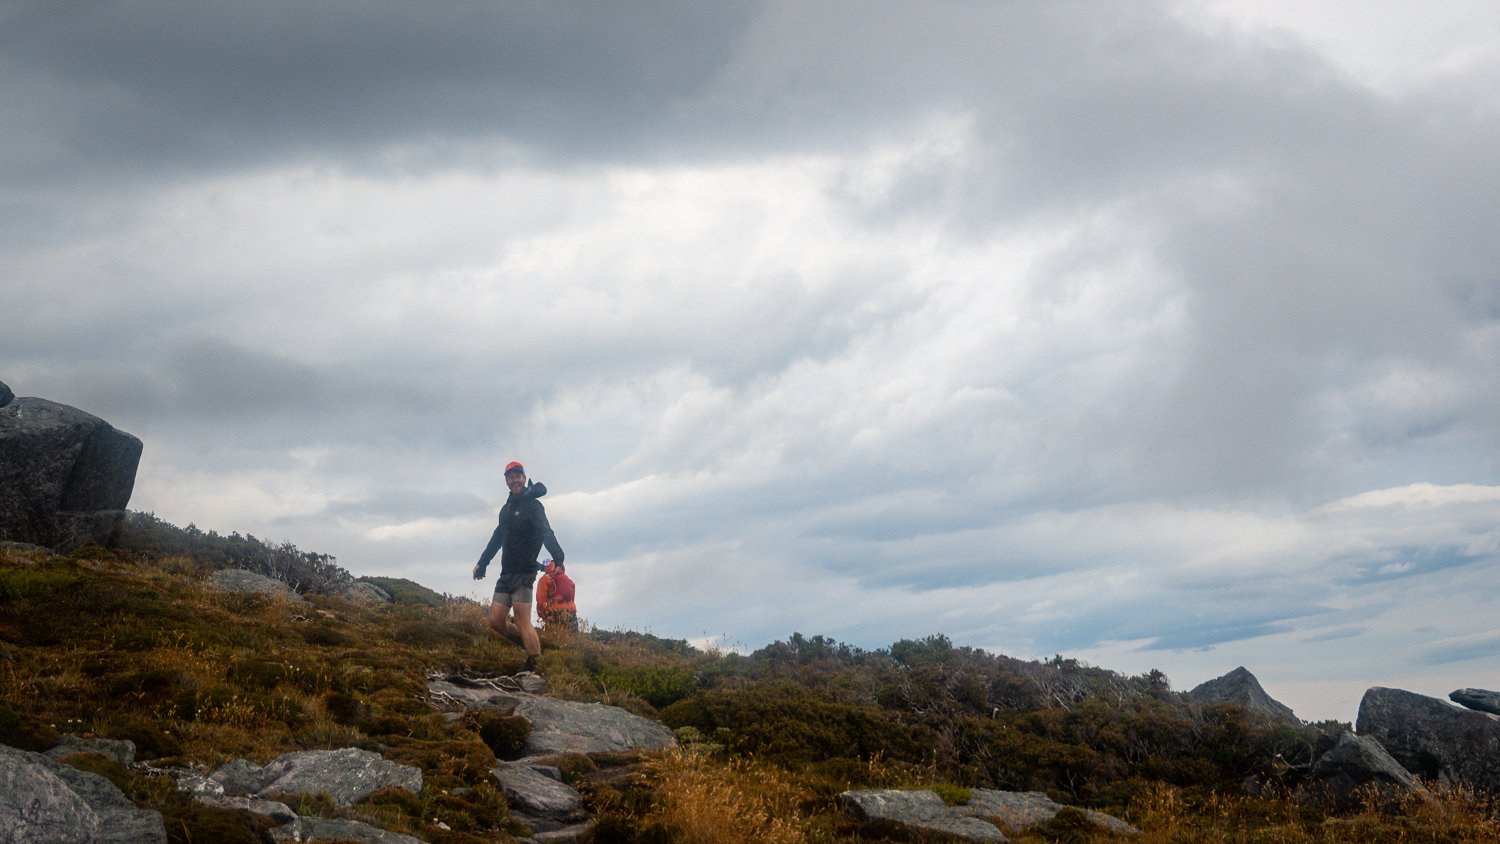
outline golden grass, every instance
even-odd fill
[[[666,753],[649,765],[646,774],[655,784],[655,803],[644,822],[660,827],[673,841],[685,844],[805,844],[810,841],[811,821],[800,808],[805,795],[783,771],[745,758],[720,762],[692,749]]]
[[[1435,844],[1493,844],[1500,841],[1500,826],[1491,803],[1468,789],[1433,786],[1433,800],[1412,796],[1393,806],[1370,791],[1361,809],[1345,816],[1329,816],[1315,810],[1300,808],[1291,795],[1267,798],[1241,794],[1210,793],[1192,794],[1171,786],[1155,785],[1132,803],[1128,819],[1145,833],[1136,840],[1142,844],[1336,844],[1380,844],[1384,842],[1431,842]]]

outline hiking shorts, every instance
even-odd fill
[[[533,590],[535,577],[534,572],[525,574],[503,574],[497,579],[493,597],[493,601],[507,607],[511,607],[517,604],[529,604],[533,602],[534,594]]]

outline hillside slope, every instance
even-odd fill
[[[1362,841],[1419,831],[1441,841],[1497,840],[1483,802],[1462,796],[1394,815],[1372,812],[1334,821],[1285,799],[1322,733],[1267,721],[1237,705],[1198,705],[1171,691],[1161,676],[1128,677],[1061,658],[1032,663],[954,645],[941,635],[867,652],[823,637],[795,635],[748,655],[707,652],[647,634],[586,629],[579,635],[544,633],[543,666],[550,696],[617,705],[675,728],[684,748],[606,777],[586,764],[561,774],[580,786],[597,821],[596,841],[877,841],[888,833],[860,827],[838,808],[837,796],[848,789],[929,787],[957,802],[971,789],[1036,790],[1061,802],[1109,811],[1142,829],[1146,841]],[[301,806],[304,811],[364,819],[433,842],[504,841],[522,833],[490,776],[503,730],[468,719],[447,719],[428,700],[427,681],[436,672],[488,677],[515,671],[522,655],[487,632],[480,605],[412,589],[403,603],[363,605],[309,592],[306,607],[262,595],[217,592],[204,584],[217,560],[157,548],[105,551],[90,547],[65,558],[23,549],[0,549],[0,744],[45,751],[64,733],[130,740],[151,764],[211,768],[240,757],[262,763],[286,751],[359,747],[421,770],[425,784],[418,798],[381,792],[353,807]],[[244,818],[195,805],[160,780],[94,761],[139,804],[162,811],[171,840],[265,840]],[[1017,841],[1088,840],[1101,836],[1063,827],[1012,836]],[[1244,794],[1246,779],[1259,783],[1260,797]]]

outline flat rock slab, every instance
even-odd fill
[[[540,676],[533,674],[524,674],[516,676],[473,678],[456,675],[431,676],[428,681],[429,699],[433,704],[450,711],[460,711],[472,709],[494,709],[509,714],[517,703],[513,695],[518,692],[537,694],[544,690],[545,682]]]
[[[514,713],[531,721],[532,729],[527,740],[526,751],[528,756],[541,756],[572,752],[591,754],[666,748],[675,744],[675,735],[662,724],[634,714],[618,707],[601,704],[567,701],[527,694],[518,694]]]
[[[929,831],[957,837],[970,841],[989,842],[1005,842],[1010,841],[994,824],[962,814],[946,804],[937,794],[929,790],[911,790],[881,789],[844,792],[838,796],[839,805],[848,813],[864,823],[884,822],[920,831]]]
[[[528,844],[576,844],[576,842],[593,840],[590,837],[595,824],[591,821],[585,823],[570,826],[555,830],[536,833],[522,840]]]
[[[289,806],[281,802],[247,797],[216,795],[201,795],[195,798],[199,803],[216,808],[249,812],[267,817],[280,826],[297,821],[299,817]]]
[[[355,748],[330,751],[302,751],[282,755],[262,768],[259,777],[260,786],[254,796],[267,797],[280,793],[301,794],[328,793],[338,805],[352,805],[367,795],[388,787],[398,787],[419,794],[422,787],[422,776],[419,768],[388,761],[376,753]]]
[[[973,816],[997,819],[1008,828],[1018,831],[1046,823],[1065,807],[1040,792],[1016,792],[973,789],[971,801],[954,809]],[[1096,828],[1117,835],[1140,835],[1140,830],[1113,816],[1093,810],[1079,809]]]
[[[434,702],[452,707],[476,709],[493,709],[525,717],[532,724],[525,750],[526,756],[542,756],[568,752],[594,754],[665,748],[675,744],[675,736],[664,725],[614,706],[562,700],[524,692],[505,690],[499,683],[507,680],[520,683],[513,678],[500,678],[483,682],[450,676],[429,680],[429,691]]]
[[[970,801],[961,805],[950,806],[931,790],[882,789],[845,792],[838,797],[839,804],[847,813],[864,822],[884,822],[920,831],[933,831],[974,841],[1008,841],[996,822],[1015,833],[1022,833],[1052,820],[1065,806],[1054,801],[1041,792],[1015,792],[973,789]],[[1113,835],[1132,836],[1141,834],[1138,829],[1110,815],[1092,810],[1079,809],[1096,829]]]
[[[358,821],[309,817],[301,817],[294,821],[272,829],[270,833],[275,840],[285,842],[319,842],[323,841],[356,842],[363,844],[426,844],[421,839],[372,826]]]

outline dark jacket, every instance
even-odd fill
[[[539,551],[545,545],[555,561],[563,562],[564,554],[555,537],[539,498],[546,494],[546,487],[540,483],[531,483],[521,493],[509,495],[506,504],[500,509],[497,526],[479,560],[479,572],[481,577],[495,554],[503,548],[501,555],[501,575],[536,574]]]

